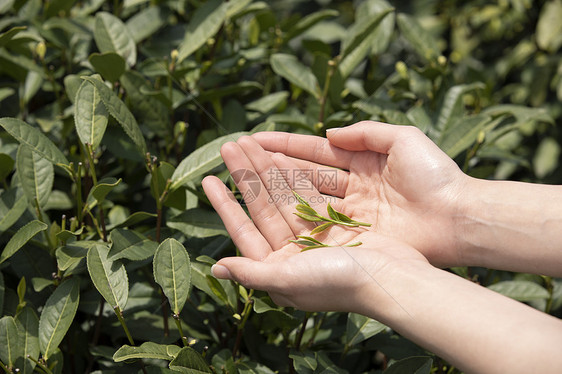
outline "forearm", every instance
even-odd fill
[[[454,365],[468,372],[481,373],[562,373],[562,358],[559,353],[559,346],[562,339],[562,321],[447,272],[429,267],[415,267],[404,272],[393,274],[391,282],[371,285],[372,297],[365,297],[365,309],[360,312],[380,320],[411,340],[446,359]],[[381,293],[381,284],[387,292]]]
[[[465,265],[482,266],[492,268],[558,276],[562,276],[562,187],[527,183],[477,180],[470,178],[465,196],[470,196],[461,202],[462,207],[460,215],[455,219],[459,239],[460,256]]]

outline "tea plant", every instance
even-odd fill
[[[217,174],[234,189],[219,153],[220,145],[254,131],[277,130],[322,135],[327,128],[344,126],[366,118],[420,127],[471,176],[561,183],[559,160],[562,81],[559,22],[562,8],[559,1],[462,2],[404,2],[393,6],[383,0],[305,2],[293,1],[211,0],[206,2],[183,0],[72,1],[8,0],[0,3],[0,368],[6,373],[119,372],[269,373],[456,372],[446,362],[406,340],[377,321],[356,314],[310,313],[275,306],[266,294],[210,276],[210,268],[218,258],[237,251],[201,189],[201,179],[209,173]],[[562,283],[558,279],[484,269],[458,268],[451,270],[559,317],[562,304]],[[336,223],[349,226],[366,225],[331,209],[326,218],[303,207],[301,213],[322,220],[324,229]]]

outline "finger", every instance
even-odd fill
[[[279,169],[289,169],[293,167],[299,179],[307,178],[315,187],[320,193],[343,198],[345,195],[349,181],[349,173],[340,169],[328,167],[311,161],[303,160],[287,156],[280,153],[276,153],[275,162]]]
[[[338,168],[349,169],[349,165],[353,157],[353,153],[340,148],[336,147],[324,138],[316,136],[278,132],[260,132],[252,135],[252,136],[264,149],[273,152],[279,152],[292,157],[315,162],[321,164]]]
[[[261,181],[255,170],[253,165],[238,143],[230,142],[222,146],[221,151],[221,155],[244,199],[253,221],[255,225],[271,246],[272,250],[277,250],[287,244],[288,240],[293,239],[294,235],[290,227],[276,205],[270,202],[270,196],[266,188]]]
[[[241,253],[245,256],[255,260],[262,260],[273,251],[271,246],[259,231],[236,200],[229,189],[225,186],[221,180],[213,176],[208,176],[202,182],[202,186],[212,205],[219,215],[236,246],[240,249]]]
[[[286,277],[280,276],[281,270],[281,266],[277,263],[271,263],[260,261],[256,261],[249,258],[239,257],[226,257],[218,261],[211,269],[212,273],[216,278],[233,280],[241,284],[247,288],[268,291],[276,291],[287,287],[284,282]]]
[[[291,203],[294,199],[291,186],[287,182],[288,174],[292,174],[293,170],[285,169],[279,169],[275,163],[271,158],[271,154],[266,152],[254,139],[248,136],[240,137],[237,142],[252,164],[255,170],[269,194],[270,198],[270,203],[275,204],[278,210],[283,216],[295,236],[300,234],[303,229],[310,228],[309,223],[305,224],[294,215],[296,203]]]
[[[368,150],[384,154],[388,154],[392,146],[401,138],[421,135],[424,139],[426,137],[417,128],[410,126],[401,126],[372,121],[363,121],[347,127],[335,128],[327,130],[327,138],[332,145],[350,151],[363,151]]]

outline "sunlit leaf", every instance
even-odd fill
[[[103,53],[108,52],[115,52],[125,59],[129,66],[133,66],[136,62],[137,54],[135,42],[133,39],[124,23],[118,18],[111,14],[106,12],[98,12],[96,15],[96,19],[94,31],[94,37],[99,50]]]
[[[196,51],[206,43],[208,39],[214,36],[220,28],[226,17],[228,8],[228,2],[224,3],[220,0],[211,0],[203,3],[195,12],[192,17],[183,40],[179,46],[178,51],[178,62],[182,61]]]
[[[125,104],[101,81],[92,77],[85,77],[82,78],[93,84],[100,95],[100,97],[107,110],[120,124],[126,133],[140,150],[144,157],[146,153],[146,144],[142,133],[138,125],[136,120]]]
[[[5,316],[0,319],[0,360],[4,363],[9,367],[12,367],[18,357],[20,350],[18,332],[16,322],[12,316]]]
[[[78,307],[79,301],[79,278],[73,277],[60,284],[48,299],[41,313],[39,321],[39,345],[43,356],[47,361],[58,347],[72,323]]]
[[[421,26],[418,20],[412,16],[400,12],[397,16],[397,23],[402,36],[408,41],[410,45],[417,53],[420,57],[426,61],[434,61],[441,53],[437,46],[439,46],[435,38],[431,33]]]
[[[293,55],[279,53],[271,56],[270,62],[272,68],[275,73],[283,77],[296,86],[301,88],[315,97],[319,99],[322,94],[319,84],[316,78],[310,68],[304,65]]]
[[[223,161],[220,155],[220,149],[223,144],[230,141],[235,141],[241,136],[248,133],[239,132],[238,133],[230,134],[216,139],[193,151],[190,155],[183,159],[176,169],[171,178],[172,182],[170,189],[173,190],[186,183],[210,171],[214,168],[220,165]]]
[[[125,258],[134,261],[142,260],[154,255],[155,252],[158,247],[157,243],[136,231],[124,229],[113,229],[110,234],[110,239],[112,245],[108,255],[109,259],[114,260]]]
[[[16,366],[20,368],[20,373],[32,373],[36,365],[36,363],[31,359],[26,356],[29,356],[35,360],[39,360],[40,349],[38,336],[39,322],[39,318],[31,307],[25,307],[16,315],[16,322],[19,332],[19,346],[22,351],[22,356],[16,360]]]
[[[179,351],[177,355],[174,359],[169,365],[170,369],[179,372],[189,374],[194,374],[213,373],[209,367],[200,353],[199,353],[190,347],[184,347]]]
[[[36,200],[41,207],[46,204],[52,189],[54,181],[54,169],[53,164],[34,151],[26,145],[20,145],[18,149],[16,161],[22,188],[28,201],[35,205]]]
[[[0,119],[0,125],[17,140],[22,144],[26,145],[43,157],[55,164],[59,163],[67,165],[69,162],[60,150],[42,133],[37,129],[18,119],[5,117]]]
[[[346,331],[346,346],[352,346],[361,342],[385,330],[386,326],[379,322],[368,317],[354,313],[349,313],[348,315]]]
[[[91,63],[95,70],[97,72],[105,79],[111,82],[116,82],[125,71],[126,67],[125,61],[119,54],[112,52],[107,52],[102,54],[96,53],[91,54],[88,60]]]
[[[189,295],[191,280],[191,266],[188,254],[183,245],[172,237],[162,242],[156,251],[153,262],[154,280],[161,286],[164,293],[168,299],[172,310],[175,314],[179,315]]]
[[[122,312],[125,308],[128,297],[128,278],[124,265],[118,261],[112,261],[108,259],[108,254],[109,250],[107,246],[100,244],[95,244],[88,250],[87,259],[87,265],[90,276],[95,287],[112,308],[118,307]]]
[[[19,229],[10,239],[6,245],[0,257],[0,263],[4,262],[14,254],[21,248],[38,233],[47,229],[49,227],[44,223],[38,220],[34,220],[29,222],[24,226]]]
[[[171,361],[174,357],[169,355],[167,352],[169,345],[159,344],[151,342],[146,342],[137,347],[135,346],[123,345],[117,350],[113,356],[113,360],[116,362],[120,362],[128,360],[145,358],[148,359],[155,359],[166,360]]]

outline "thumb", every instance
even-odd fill
[[[327,137],[330,143],[337,147],[352,151],[364,151],[368,150],[380,153],[388,154],[390,149],[398,139],[414,132],[419,132],[415,127],[395,125],[372,121],[362,121],[350,126],[341,128],[335,128],[327,130]]]
[[[247,288],[257,289],[265,291],[272,291],[279,288],[280,283],[278,269],[270,264],[244,257],[228,257],[222,259],[211,267],[211,271],[213,276],[220,279],[228,279],[233,280],[241,284]]]

